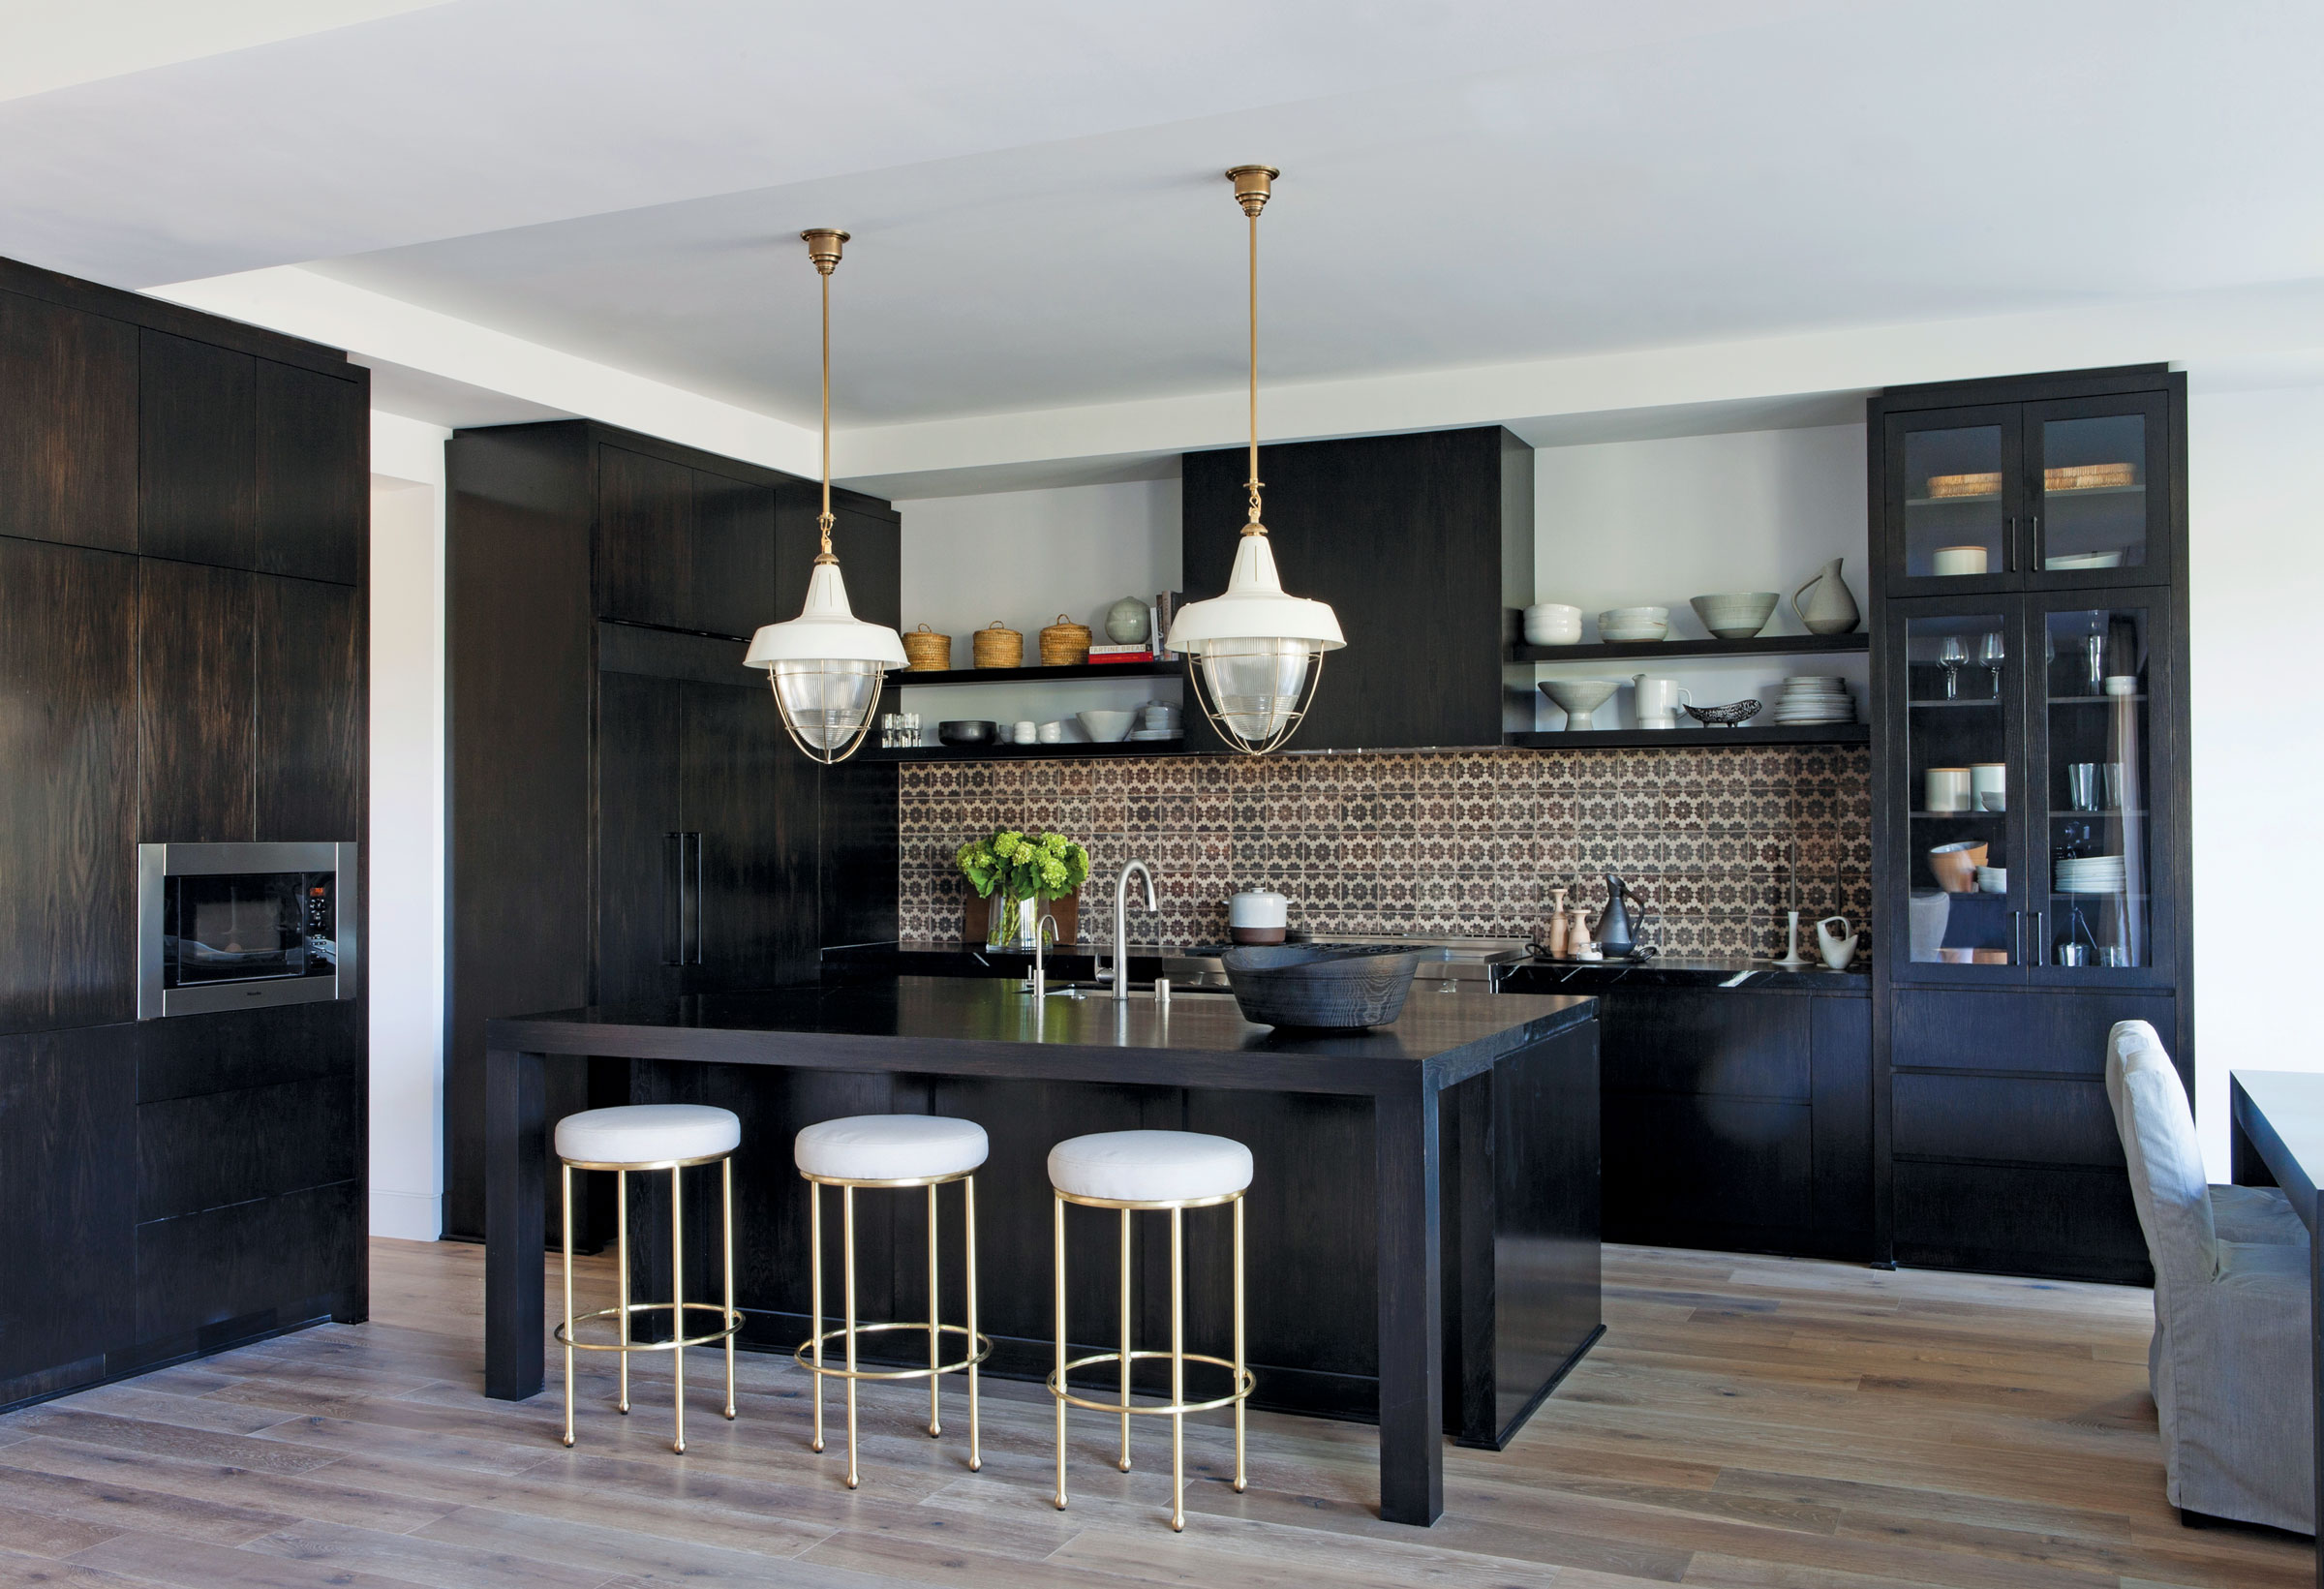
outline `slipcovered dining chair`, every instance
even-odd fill
[[[2279,1188],[2212,1183],[2206,1187],[2217,1238],[2237,1242],[2307,1244],[2308,1230]],[[2176,1079],[2176,1071],[2159,1037],[2150,1023],[2141,1020],[2117,1023],[2110,1034],[2109,1054],[2140,1053],[2160,1063]],[[2105,1075],[2109,1101],[2119,1135],[2127,1140],[2122,1081],[2123,1067],[2110,1061]]]
[[[2304,1226],[2295,1239],[2265,1239],[2285,1235],[2265,1199],[2213,1195],[2236,1190],[2208,1185],[2186,1090],[2151,1025],[2125,1021],[2110,1032],[2105,1078],[2128,1165],[2131,1189],[2155,1271],[2156,1330],[2150,1353],[2150,1376],[2163,1442],[2169,1501],[2183,1512],[2310,1533],[2315,1529],[2313,1439],[2308,1383],[2309,1351],[2309,1246]]]

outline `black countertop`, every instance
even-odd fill
[[[1497,1057],[1594,1020],[1595,1000],[1583,995],[1492,995],[1416,989],[1395,1024],[1351,1034],[1280,1031],[1243,1022],[1231,995],[1181,992],[1161,1008],[1145,993],[1118,1004],[1104,993],[1078,998],[1055,993],[1037,1002],[1011,980],[990,976],[864,978],[809,990],[695,996],[657,1004],[570,1010],[490,1022],[486,1041],[500,1050],[840,1069],[1361,1093],[1411,1086],[1444,1087],[1491,1067]]]
[[[1758,991],[1789,991],[1868,995],[1872,979],[1866,962],[1837,973],[1818,963],[1795,971],[1763,960],[1657,958],[1644,962],[1572,963],[1526,960],[1491,967],[1498,985],[1507,993],[1598,993],[1613,987],[1704,989],[1731,986]],[[957,940],[910,940],[828,947],[821,952],[826,978],[916,976],[1023,979],[1032,965],[1030,952],[990,949]],[[1217,953],[1216,946],[1171,948],[1132,945],[1129,958],[1133,985],[1148,985],[1157,974],[1177,977],[1187,958]],[[1051,984],[1093,980],[1099,957],[1098,946],[1086,941],[1051,948],[1044,956]],[[1424,969],[1421,991],[1426,991],[1430,967]]]

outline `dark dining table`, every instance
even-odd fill
[[[2309,1399],[2315,1439],[2316,1518],[2324,1525],[2324,1073],[2240,1071],[2230,1073],[2232,1176],[2238,1184],[2274,1184],[2281,1188],[2309,1232],[2311,1333]],[[2318,1532],[2317,1583],[2324,1589],[2324,1531]]]

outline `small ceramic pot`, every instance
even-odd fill
[[[1288,900],[1280,894],[1265,887],[1237,893],[1229,901],[1229,925],[1231,941],[1239,944],[1281,944],[1287,933]]]

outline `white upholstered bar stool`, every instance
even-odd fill
[[[725,1351],[725,1419],[735,1419],[733,1337],[742,1321],[734,1305],[731,1155],[739,1145],[740,1121],[730,1111],[700,1105],[639,1105],[591,1110],[561,1118],[553,1136],[562,1175],[564,1275],[564,1321],[556,1334],[564,1349],[565,1446],[574,1445],[574,1351],[606,1351],[620,1353],[619,1412],[629,1412],[628,1355],[634,1352],[671,1352],[675,1388],[674,1452],[685,1452],[685,1348],[722,1343]],[[610,1171],[617,1175],[617,1239],[618,1305],[576,1318],[572,1307],[573,1171]],[[670,1172],[672,1297],[668,1302],[631,1302],[627,1243],[627,1175],[665,1170]],[[723,1303],[688,1302],[684,1299],[684,1231],[681,1170],[714,1162],[720,1164]],[[671,1340],[641,1343],[632,1340],[632,1315],[664,1310],[671,1312]],[[576,1323],[611,1317],[617,1321],[618,1339],[611,1343],[577,1340]],[[688,1311],[719,1314],[719,1328],[690,1337],[685,1331]]]
[[[843,1117],[806,1127],[795,1138],[795,1162],[810,1190],[812,1334],[795,1352],[795,1360],[815,1374],[812,1451],[823,1451],[823,1379],[830,1376],[844,1381],[848,1444],[847,1488],[857,1488],[857,1382],[928,1378],[930,1390],[928,1433],[940,1436],[939,1380],[944,1373],[966,1372],[969,1416],[969,1469],[981,1469],[977,1367],[993,1351],[990,1339],[978,1333],[974,1175],[989,1155],[987,1133],[972,1121],[940,1116],[893,1115]],[[859,1189],[927,1189],[929,1320],[858,1325],[856,1316],[854,1198]],[[937,1187],[953,1181],[963,1183],[964,1326],[940,1322]],[[841,1191],[843,1321],[841,1329],[824,1330],[820,1190],[835,1185]],[[858,1367],[858,1336],[890,1331],[925,1331],[930,1362],[927,1368],[871,1370]],[[826,1343],[836,1336],[843,1340],[843,1368],[825,1363]],[[961,1336],[963,1355],[952,1361],[942,1361],[942,1337]]]
[[[1070,1405],[1119,1416],[1121,1440],[1120,1470],[1131,1469],[1130,1421],[1133,1415],[1167,1415],[1172,1421],[1173,1530],[1183,1531],[1183,1415],[1233,1404],[1235,1422],[1235,1491],[1245,1489],[1245,1406],[1256,1381],[1244,1362],[1244,1235],[1242,1199],[1253,1176],[1253,1158],[1246,1146],[1223,1137],[1177,1131],[1135,1130],[1075,1137],[1054,1146],[1047,1161],[1054,1191],[1056,1367],[1047,1381],[1056,1407],[1057,1468],[1055,1507],[1066,1508],[1066,1409]],[[1065,1208],[1068,1204],[1119,1210],[1119,1350],[1067,1360]],[[1223,1204],[1233,1206],[1233,1358],[1229,1360],[1184,1350],[1183,1212]],[[1171,1220],[1171,1350],[1134,1350],[1131,1321],[1132,1214],[1139,1211],[1167,1211]],[[1172,1390],[1165,1403],[1135,1405],[1132,1393],[1132,1364],[1139,1360],[1169,1360]],[[1118,1400],[1098,1401],[1071,1393],[1068,1375],[1075,1369],[1107,1362],[1118,1364]],[[1184,1378],[1188,1360],[1230,1370],[1229,1393],[1198,1402],[1187,1402]]]

